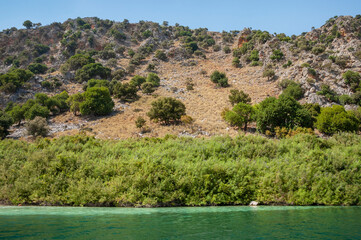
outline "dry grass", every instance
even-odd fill
[[[71,112],[57,117],[53,121],[77,123],[82,124],[84,128],[92,129],[92,134],[104,139],[122,139],[132,137],[146,136],[153,137],[162,137],[168,134],[178,135],[186,132],[195,136],[222,135],[233,135],[237,134],[237,130],[231,128],[222,120],[221,115],[222,110],[227,107],[231,108],[228,98],[229,92],[233,88],[242,90],[249,94],[252,98],[252,103],[257,103],[269,96],[276,96],[278,92],[275,82],[267,82],[267,79],[262,77],[262,72],[261,67],[254,67],[234,68],[231,64],[233,58],[231,54],[225,55],[220,52],[211,52],[206,53],[207,59],[197,58],[183,61],[196,61],[198,65],[192,66],[182,66],[182,62],[173,61],[163,62],[157,66],[156,71],[161,79],[161,86],[155,91],[153,95],[146,95],[139,93],[141,97],[138,101],[128,104],[123,104],[115,99],[115,112],[113,115],[101,118],[87,118],[74,116]],[[175,97],[183,102],[186,106],[187,112],[195,121],[192,126],[176,125],[178,126],[162,126],[158,124],[150,122],[146,114],[149,111],[151,102],[160,96]],[[230,88],[217,88],[210,80],[210,74],[215,70],[224,71],[229,79]],[[152,131],[141,135],[134,122],[139,115],[147,119],[147,125]],[[194,84],[194,90],[186,91],[186,81],[192,80]],[[142,68],[137,70],[135,74],[146,75],[146,64]],[[75,134],[76,130],[70,130],[56,135],[62,135]],[[125,68],[128,61],[124,59],[118,63]],[[75,92],[79,90],[78,86],[71,86],[71,90]],[[201,74],[201,70],[205,70],[207,74]]]

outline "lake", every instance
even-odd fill
[[[361,207],[293,207],[265,206],[251,207],[243,206],[221,207],[190,207],[168,208],[109,208],[65,207],[25,207],[1,206],[0,211],[0,239],[118,239],[361,239]]]

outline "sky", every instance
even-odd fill
[[[206,27],[209,31],[236,30],[241,30],[246,27],[268,31],[272,33],[282,33],[299,35],[303,32],[310,31],[312,27],[319,28],[330,18],[335,16],[346,15],[354,16],[361,13],[361,0],[304,0],[300,1],[284,0],[250,0],[246,1],[240,0],[210,0],[206,1],[202,0],[125,0],[63,0],[59,1],[45,0],[0,0],[1,11],[0,16],[0,31],[12,27],[23,28],[22,23],[28,19],[35,23],[39,22],[45,25],[55,22],[65,22],[68,18],[85,17],[96,17],[118,21],[128,20],[132,23],[146,20],[161,23],[167,20],[171,26],[176,23],[193,28]]]

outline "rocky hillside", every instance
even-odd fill
[[[86,56],[96,63],[100,63],[106,73],[94,75],[90,77],[116,81],[127,82],[135,75],[145,76],[150,72],[155,72],[160,78],[160,86],[151,94],[139,93],[139,100],[130,102],[119,99],[114,99],[116,103],[113,114],[104,118],[80,117],[68,112],[52,117],[50,121],[54,135],[63,134],[71,134],[85,128],[101,138],[123,138],[140,135],[133,122],[139,116],[146,117],[151,102],[159,96],[170,96],[181,100],[186,106],[187,112],[195,121],[192,126],[163,126],[150,122],[148,136],[161,136],[168,134],[201,136],[219,134],[236,134],[235,130],[228,127],[221,117],[222,110],[231,106],[228,100],[229,90],[234,89],[242,90],[250,95],[253,103],[257,103],[269,96],[278,96],[287,85],[288,79],[296,82],[302,89],[301,103],[319,103],[322,107],[340,103],[350,109],[361,104],[361,92],[352,79],[352,73],[361,71],[361,15],[355,17],[347,16],[331,18],[321,27],[299,36],[287,36],[283,34],[271,34],[264,31],[247,29],[229,32],[210,32],[206,28],[192,29],[181,25],[169,26],[166,21],[162,24],[141,21],[135,24],[130,23],[126,20],[119,22],[94,18],[70,19],[63,23],[55,23],[42,27],[37,24],[32,24],[26,29],[8,29],[0,32],[0,68],[1,80],[0,105],[2,109],[10,102],[23,103],[33,98],[35,93],[43,92],[51,96],[66,90],[70,94],[82,92],[87,79],[79,73],[80,66],[74,65],[73,56]],[[227,75],[230,87],[225,88],[219,87],[210,81],[210,75],[215,70],[219,70]],[[33,74],[27,79],[9,80],[14,68],[29,69]],[[21,135],[22,127],[14,129],[15,134]]]

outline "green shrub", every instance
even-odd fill
[[[213,47],[213,51],[216,52],[220,51],[221,50],[221,46],[219,45],[214,45]],[[230,52],[230,49],[229,50]]]
[[[158,75],[154,73],[149,73],[146,79],[146,82],[148,82],[152,83],[154,87],[156,87],[160,86],[160,79]]]
[[[320,114],[317,118],[316,127],[320,132],[327,134],[333,134],[340,131],[357,131],[359,128],[359,120],[355,117],[354,113],[345,111],[344,106],[334,105],[331,107],[322,108]]]
[[[359,73],[358,72],[354,72],[350,70],[347,70],[342,76],[346,84],[350,86],[352,90],[356,91],[359,87],[360,89],[360,83],[361,77]]]
[[[76,75],[75,78],[78,82],[82,82],[87,81],[98,76],[99,77],[103,79],[108,79],[111,75],[111,70],[108,68],[102,66],[102,64],[98,63],[91,63],[84,66],[80,69],[76,71]]]
[[[153,83],[149,82],[146,82],[142,84],[141,87],[142,92],[146,94],[150,94],[154,92],[155,91],[155,87],[154,87]]]
[[[37,103],[33,105],[26,111],[25,110],[24,116],[26,120],[32,120],[36,117],[38,116],[41,117],[46,118],[48,117],[50,112],[48,108],[45,106],[43,106],[38,103]]]
[[[317,55],[322,53],[326,50],[326,46],[324,45],[317,45],[313,47],[311,51],[313,54]]]
[[[321,91],[318,91],[317,93],[318,95],[322,95],[326,97],[329,101],[336,102],[338,102],[339,101],[337,93],[331,89],[329,85],[323,84],[321,86]]]
[[[8,130],[13,123],[13,119],[6,113],[4,113],[0,108],[0,139],[2,139],[6,137],[9,133]]]
[[[45,64],[37,63],[33,63],[28,66],[28,68],[32,73],[37,74],[42,74],[47,73],[45,72],[49,69],[48,68]]]
[[[241,90],[231,89],[233,90],[230,90],[229,100],[232,105],[232,106],[236,104],[241,103],[249,104],[251,101],[251,99],[248,94],[244,92]]]
[[[31,135],[35,137],[40,136],[44,137],[48,135],[49,131],[49,128],[46,119],[38,116],[26,123],[25,127],[28,135]]]
[[[136,75],[130,80],[130,84],[131,84],[139,88],[140,90],[141,85],[146,82],[146,78],[138,75]]]
[[[273,69],[267,68],[263,71],[263,77],[267,77],[267,81],[269,81],[271,78],[272,80],[275,75],[275,71]]]
[[[283,57],[284,55],[282,51],[277,49],[278,50],[273,50],[273,52],[271,56],[269,57],[273,60],[280,61]]]
[[[353,98],[351,96],[344,94],[346,95],[340,95],[338,98],[339,101],[341,105],[354,104]]]
[[[50,47],[42,44],[36,44],[34,47],[34,53],[35,57],[39,56],[46,53],[50,50]]]
[[[88,55],[80,54],[76,54],[72,56],[71,56],[61,68],[63,72],[70,71],[78,70],[79,69],[86,65],[91,63],[95,63],[95,60]]]
[[[135,124],[137,128],[141,129],[145,126],[146,122],[146,121],[143,117],[139,116],[135,121]]]
[[[223,49],[224,53],[227,54],[231,53],[231,50],[229,46],[225,46]]]
[[[70,111],[74,113],[74,115],[77,115],[78,112],[80,112],[80,106],[81,104],[84,100],[84,95],[80,93],[76,93],[78,94],[74,94],[69,97],[66,102],[69,107],[70,107]]]
[[[83,93],[83,97],[84,101],[81,102],[79,107],[80,109],[80,113],[83,115],[96,115],[100,116],[109,114],[113,111],[114,103],[110,96],[109,89],[105,87],[94,87],[88,89]]]
[[[216,70],[211,74],[211,76],[210,77],[212,82],[217,84],[218,86],[225,87],[229,86],[228,83],[228,78],[227,78],[225,73],[220,72]]]
[[[284,69],[285,68],[286,68],[292,65],[292,61],[291,62],[289,59],[287,63],[282,65]]]
[[[123,84],[119,82],[113,86],[113,92],[114,96],[122,101],[132,101],[137,99],[137,86],[129,83],[125,83]]]
[[[297,100],[301,99],[303,97],[304,91],[301,86],[301,85],[295,82],[292,82],[294,83],[290,83],[283,91],[282,94],[288,96],[292,97]]]
[[[160,60],[165,61],[167,60],[167,57],[164,51],[160,50],[156,50],[155,55],[156,58]]]
[[[151,107],[152,106],[150,110],[147,114],[151,120],[155,121],[156,122],[160,122],[166,124],[170,124],[170,123],[179,121],[182,115],[186,115],[185,114],[186,109],[184,104],[180,101],[176,99],[169,97],[163,97],[151,103]]]
[[[232,66],[237,67],[235,68],[239,67],[240,61],[239,57],[234,57],[232,61]]]
[[[7,74],[0,75],[0,82],[2,86],[2,87],[5,91],[4,87],[9,86],[7,87],[12,86],[12,87],[8,89],[12,91],[10,92],[13,92],[18,88],[20,87],[27,81],[32,77],[33,77],[33,73],[28,70],[18,69],[13,69],[6,73]]]
[[[257,50],[253,50],[248,58],[248,61],[259,61],[259,51]]]

